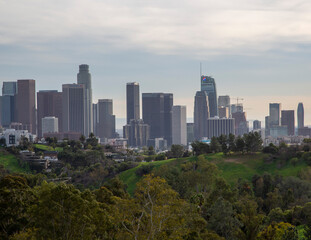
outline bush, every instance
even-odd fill
[[[150,164],[146,165],[144,165],[137,169],[135,172],[137,176],[141,176],[151,173],[151,172],[153,168],[154,167]]]

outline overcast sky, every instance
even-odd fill
[[[282,102],[282,109],[297,109],[298,102],[304,102],[306,123],[311,124],[311,1],[287,0],[220,0],[214,1],[204,0],[54,0],[0,0],[0,81],[6,81],[30,78],[35,79],[37,90],[55,89],[60,90],[62,83],[75,83],[79,64],[89,64],[92,77],[94,103],[99,98],[114,98],[114,112],[119,119],[125,117],[125,88],[127,82],[138,81],[141,87],[141,92],[174,92],[174,104],[187,105],[187,116],[192,118],[195,92],[200,89],[199,62],[203,62],[203,73],[215,77],[218,94],[244,98],[243,102],[249,119],[264,120],[264,116],[268,114],[268,102]]]

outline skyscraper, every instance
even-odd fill
[[[186,106],[173,106],[172,111],[172,144],[184,145],[185,147],[187,144],[187,129],[186,110]]]
[[[298,129],[303,128],[304,128],[304,107],[302,102],[301,102],[298,104],[297,113]]]
[[[58,90],[46,90],[42,91],[37,92],[37,115],[38,133],[38,137],[42,137],[43,136],[42,131],[42,118],[47,117],[56,117],[57,121],[58,129],[61,133],[62,131],[62,120],[62,93],[57,91]]]
[[[131,82],[133,83],[127,83],[126,95],[127,101],[127,124],[129,124],[131,119],[138,120],[140,117],[140,107],[139,88],[139,84],[135,82]]]
[[[218,137],[221,135],[226,135],[233,134],[235,133],[235,129],[234,124],[235,126],[235,120],[231,118],[227,119],[223,118],[224,119],[218,119],[220,118],[217,117],[213,118],[207,119],[207,135],[206,137],[210,138],[214,137]]]
[[[129,124],[125,125],[123,128],[123,137],[128,139],[128,145],[132,147],[140,147],[147,146],[147,143],[149,139],[150,129],[149,125],[144,123],[143,120],[139,119],[139,120],[132,119]]]
[[[66,132],[77,132],[86,135],[85,126],[85,115],[84,111],[85,109],[84,105],[85,101],[84,102],[85,96],[85,86],[82,84],[62,84],[62,105],[63,131]]]
[[[216,84],[214,78],[207,76],[201,76],[201,91],[205,91],[208,97],[209,107],[210,117],[213,117],[218,116],[218,110],[217,97]]]
[[[281,126],[287,126],[288,134],[286,135],[291,136],[295,135],[295,123],[294,110],[282,110],[281,113]]]
[[[269,108],[269,126],[270,128],[274,126],[280,126],[281,120],[281,104],[279,103],[270,103]]]
[[[91,132],[93,132],[93,123],[92,104],[92,90],[91,79],[91,75],[89,72],[89,66],[85,64],[81,64],[83,65],[79,65],[79,72],[77,75],[77,83],[79,84],[83,84],[85,87],[84,103],[85,125],[84,135],[88,137]]]
[[[7,82],[9,81],[4,81],[3,84],[2,90],[2,94],[3,96],[6,95],[14,96],[17,92],[17,82],[15,81]]]
[[[2,92],[1,103],[1,122],[2,126],[7,127],[9,127],[10,124],[15,121],[15,96],[17,93],[17,82],[3,82]]]
[[[17,87],[18,91],[16,95],[15,110],[15,116],[16,122],[18,122],[22,124],[23,125],[23,129],[27,129],[30,133],[36,134],[36,112],[35,105],[36,101],[35,96],[35,80],[30,80],[26,79],[28,80],[18,80],[17,83]]]
[[[94,103],[92,104],[93,110],[93,132],[95,136],[98,136],[97,130],[98,126],[98,121],[99,123],[98,116],[98,104],[94,104]]]
[[[114,138],[115,136],[116,129],[115,128],[115,115],[113,115],[113,103],[112,99],[99,99],[97,104],[98,106],[98,117],[97,134],[101,139],[101,141],[105,141],[105,139]]]
[[[244,112],[234,112],[236,113],[232,113],[232,117],[235,121],[235,134],[238,136],[243,136],[243,135],[248,133],[249,131],[249,127],[248,122],[246,118],[246,113]]]
[[[224,96],[219,96],[218,99],[218,106],[219,108],[222,107],[228,108],[228,113],[230,117],[231,113],[230,100],[230,96],[226,95]],[[221,117],[220,115],[219,117]]]
[[[173,94],[167,93],[143,93],[142,96],[143,118],[144,123],[148,124],[150,127],[150,139],[160,138],[164,138],[167,140],[167,144],[170,145],[172,144],[172,114],[173,98]]]
[[[58,125],[59,122],[58,119],[53,116],[54,117],[43,117],[41,120],[42,123],[41,124],[42,129],[41,130],[43,136],[44,134],[45,133],[58,133],[59,130]]]
[[[210,115],[209,114],[209,102],[208,97],[205,91],[197,91],[195,96],[194,115],[194,136],[195,140],[201,140],[202,137],[206,137],[207,136],[206,127],[206,122]]]
[[[253,123],[253,130],[260,130],[261,128],[261,121],[257,120],[254,120]]]

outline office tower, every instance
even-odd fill
[[[127,124],[129,124],[132,119],[136,120],[140,119],[140,107],[139,88],[139,84],[135,82],[131,82],[133,83],[127,83],[126,93],[127,103]]]
[[[1,103],[1,124],[2,126],[8,128],[11,123],[15,121],[15,96],[17,93],[17,82],[3,82],[2,92]]]
[[[172,111],[172,144],[184,145],[185,147],[187,144],[187,133],[186,106],[173,106]]]
[[[304,128],[299,128],[298,130],[298,134],[299,136],[303,136],[311,138],[311,128],[307,127],[302,127]]]
[[[239,112],[243,112],[244,111],[243,108],[243,104],[239,103],[240,104],[232,104],[231,107],[231,115],[234,113]]]
[[[229,118],[229,108],[227,107],[220,107],[218,108],[219,118]]]
[[[209,117],[209,102],[208,97],[205,91],[197,91],[195,96],[194,115],[194,134],[195,140],[201,140],[202,138],[207,136],[206,129],[206,121]]]
[[[63,125],[62,123],[63,132],[77,132],[86,136],[87,131],[85,131],[85,116],[84,112],[85,86],[82,84],[62,84],[62,111]]]
[[[93,132],[93,123],[92,104],[92,90],[91,79],[91,75],[89,72],[89,66],[85,64],[81,64],[83,65],[79,65],[79,72],[77,75],[77,83],[79,84],[83,84],[85,88],[84,101],[84,112],[85,118],[84,116],[85,122],[85,126],[84,135],[88,137],[91,132]]]
[[[207,76],[201,76],[201,91],[205,91],[208,97],[208,98],[210,117],[213,117],[218,116],[218,110],[217,97],[216,84],[214,78]]]
[[[257,120],[254,120],[253,123],[253,130],[260,130],[261,128],[261,121]]]
[[[281,126],[287,126],[288,134],[286,135],[291,136],[295,135],[295,123],[294,110],[282,110],[281,113]]]
[[[31,133],[36,134],[36,112],[35,105],[36,101],[35,92],[35,80],[30,80],[26,79],[28,80],[18,80],[17,83],[17,89],[18,89],[15,100],[15,121],[20,123],[22,124],[24,129],[29,131]]]
[[[169,146],[172,144],[172,114],[173,98],[173,94],[167,93],[142,93],[143,115],[143,121],[150,126],[150,139],[160,138],[164,138]]]
[[[38,133],[38,137],[42,137],[43,136],[42,131],[42,118],[47,117],[56,117],[58,120],[58,128],[61,133],[62,131],[62,93],[57,91],[58,90],[42,90],[44,91],[39,91],[37,94],[37,117]]]
[[[231,118],[227,119],[223,118],[224,119],[218,119],[220,118],[217,117],[213,118],[207,119],[207,136],[209,139],[213,137],[218,137],[221,135],[225,135],[234,134],[235,132],[235,120]]]
[[[150,134],[150,129],[149,125],[144,123],[143,120],[139,119],[138,120],[132,119],[129,124],[125,125],[123,128],[123,137],[128,139],[128,145],[132,147],[140,147],[147,146]]]
[[[17,91],[17,82],[15,81],[8,82],[7,81],[3,82],[2,91],[2,93],[3,97],[4,95],[8,95],[12,96],[16,95]]]
[[[93,110],[93,132],[95,136],[98,136],[97,130],[98,126],[98,121],[99,123],[98,116],[98,104],[94,104],[93,102],[92,106]]]
[[[298,105],[297,112],[298,130],[301,128],[304,128],[304,107],[302,102],[301,101]]]
[[[57,133],[59,130],[58,125],[59,121],[58,118],[54,117],[44,117],[41,119],[42,125],[41,123],[42,129],[42,135],[44,135],[46,133]]]
[[[187,123],[187,142],[188,144],[193,142],[195,141],[194,128],[194,123]]]
[[[230,96],[226,95],[224,96],[219,96],[218,99],[218,107],[227,107],[229,112],[229,114],[228,112],[229,116],[231,115],[231,111]]]
[[[281,104],[279,103],[270,103],[269,106],[269,127],[271,128],[273,126],[280,126],[281,120]]]
[[[113,100],[111,99],[99,99],[97,104],[98,106],[98,121],[97,134],[101,139],[101,141],[105,142],[105,139],[110,139],[115,137],[116,130],[115,127],[115,115],[113,115]]]
[[[242,136],[247,133],[249,132],[249,128],[248,121],[246,119],[246,113],[244,112],[234,112],[236,113],[232,113],[232,118],[235,119],[235,134],[238,136]]]
[[[269,127],[270,122],[269,118],[271,117],[267,116],[265,118],[265,137],[268,137],[270,134],[270,125]]]
[[[272,126],[270,129],[270,136],[274,138],[288,136],[288,127],[286,126]]]

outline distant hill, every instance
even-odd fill
[[[261,153],[251,154],[228,155],[226,156],[222,153],[217,153],[215,154],[211,154],[205,155],[205,159],[210,162],[215,163],[221,171],[221,174],[224,178],[229,184],[234,185],[238,180],[240,178],[251,181],[252,177],[256,174],[260,175],[266,172],[273,175],[290,176],[297,176],[299,171],[307,166],[304,162],[300,162],[294,166],[287,162],[284,164],[277,159],[271,160],[269,159],[269,155]],[[144,165],[150,164],[154,166],[153,170],[154,169],[160,166],[164,165],[179,166],[183,163],[190,161],[195,161],[197,157],[187,157],[189,158],[172,159],[147,163],[142,163],[138,166],[123,172],[118,177],[128,186],[127,190],[131,195],[134,192],[136,183],[142,178],[136,174],[136,170]]]

